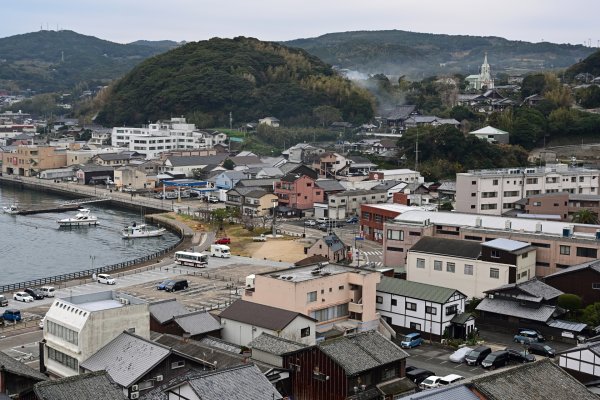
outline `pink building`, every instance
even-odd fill
[[[243,300],[301,313],[317,320],[316,330],[322,332],[331,329],[333,324],[338,324],[343,322],[345,327],[359,331],[374,329],[379,325],[379,315],[376,310],[376,289],[382,275],[377,271],[334,264],[321,264],[283,270],[255,275],[253,283],[248,285],[243,295]]]
[[[315,202],[324,203],[324,190],[315,185],[315,180],[305,175],[300,176],[293,174],[288,174],[280,178],[280,182],[276,182],[274,192],[278,197],[278,201],[280,208],[287,208],[296,211],[296,212],[313,208]]]

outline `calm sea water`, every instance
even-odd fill
[[[122,239],[120,230],[135,221],[140,221],[141,213],[136,213],[128,210],[112,208],[106,203],[92,203],[86,206],[99,219],[99,225],[90,227],[72,228],[59,228],[56,220],[73,216],[76,212],[38,214],[27,216],[5,214],[0,211],[0,284],[13,283],[88,269],[116,263],[149,254],[167,247],[178,241],[177,236],[169,232],[161,237],[129,240]],[[50,205],[66,200],[56,195],[4,186],[0,186],[0,206],[16,203],[22,207]]]

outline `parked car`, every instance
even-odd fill
[[[8,306],[8,300],[5,295],[0,295],[0,305],[1,307],[5,307]]]
[[[41,300],[45,298],[45,296],[43,292],[36,288],[26,288],[24,291],[36,300]]]
[[[464,377],[456,374],[450,374],[440,379],[438,383],[440,386],[449,384],[464,380]]]
[[[405,373],[406,377],[416,384],[417,385],[418,385],[423,381],[430,376],[434,376],[436,374],[431,371],[423,369],[417,368]]]
[[[13,294],[13,299],[17,301],[28,302],[33,302],[34,300],[34,298],[25,292],[17,292]]]
[[[215,241],[215,244],[229,244],[231,243],[231,239],[228,237],[224,237]]]
[[[481,362],[481,366],[486,369],[495,369],[499,367],[502,367],[507,365],[509,361],[509,354],[506,350],[496,351],[491,353]]]
[[[509,361],[511,361],[519,363],[523,363],[532,362],[536,360],[535,356],[525,351],[508,348],[504,349],[508,352],[509,356]]]
[[[331,228],[326,224],[320,224],[317,226],[317,230],[318,229],[325,232],[329,230]]]
[[[99,283],[111,285],[115,285],[116,283],[115,279],[113,278],[108,274],[98,274],[97,277],[97,282]]]
[[[346,223],[358,223],[359,221],[359,220],[358,216],[353,216],[349,218],[346,221]]]
[[[329,218],[325,217],[321,217],[317,218],[316,222],[319,224],[327,224],[329,222]]]
[[[528,352],[530,353],[539,355],[547,357],[554,358],[556,353],[555,349],[552,348],[546,344],[538,343],[530,343],[528,346]]]
[[[313,219],[307,219],[309,220],[305,220],[304,223],[305,226],[316,226],[317,224],[317,222]]]
[[[460,363],[464,362],[467,355],[468,354],[473,350],[473,348],[467,347],[462,347],[457,350],[449,356],[449,360],[456,363]]]
[[[169,279],[167,280],[165,280],[157,285],[157,289],[160,290],[165,290],[166,286],[174,280]]]
[[[416,347],[422,344],[424,341],[420,333],[410,333],[406,335],[405,335],[401,342],[401,347],[404,348],[411,348]]]
[[[52,286],[42,286],[40,289],[40,291],[44,293],[45,297],[55,297],[55,288]]]
[[[218,203],[219,201],[219,199],[215,196],[208,196],[207,198],[207,202],[214,203]]]
[[[43,329],[45,324],[45,316],[39,321],[38,325],[40,329]]]
[[[413,370],[417,369],[417,367],[409,365],[408,364],[405,368],[405,373],[407,373]]]
[[[165,291],[170,292],[175,292],[175,291],[187,289],[189,285],[187,280],[174,280],[165,286]]]
[[[21,321],[21,314],[20,310],[16,309],[6,309],[2,315],[3,320],[6,321],[11,321],[16,322]]]
[[[522,329],[513,338],[514,342],[517,342],[522,344],[536,342],[543,342],[545,339],[537,330]]]
[[[436,376],[429,376],[419,384],[419,388],[422,389],[428,389],[435,388],[439,386],[439,380],[443,378],[442,377]]]
[[[485,357],[491,353],[491,348],[486,346],[479,346],[474,349],[469,353],[465,356],[465,362],[469,365],[477,365],[481,363]]]

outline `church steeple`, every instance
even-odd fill
[[[487,89],[491,89],[494,87],[494,83],[491,74],[491,69],[489,63],[488,65],[487,50],[484,54],[484,61],[481,67],[480,77],[479,78],[481,87],[485,86]]]

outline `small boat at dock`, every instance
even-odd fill
[[[74,217],[58,220],[57,222],[61,227],[66,226],[84,226],[97,225],[98,221],[97,217],[92,215],[91,214],[89,209],[82,208]]]
[[[142,238],[155,237],[162,236],[166,232],[166,228],[153,228],[149,227],[145,224],[138,224],[134,222],[133,224],[122,230],[122,235],[124,239]]]
[[[19,213],[19,209],[17,205],[16,204],[12,204],[9,206],[3,206],[2,208],[4,213],[8,214],[15,215]]]

